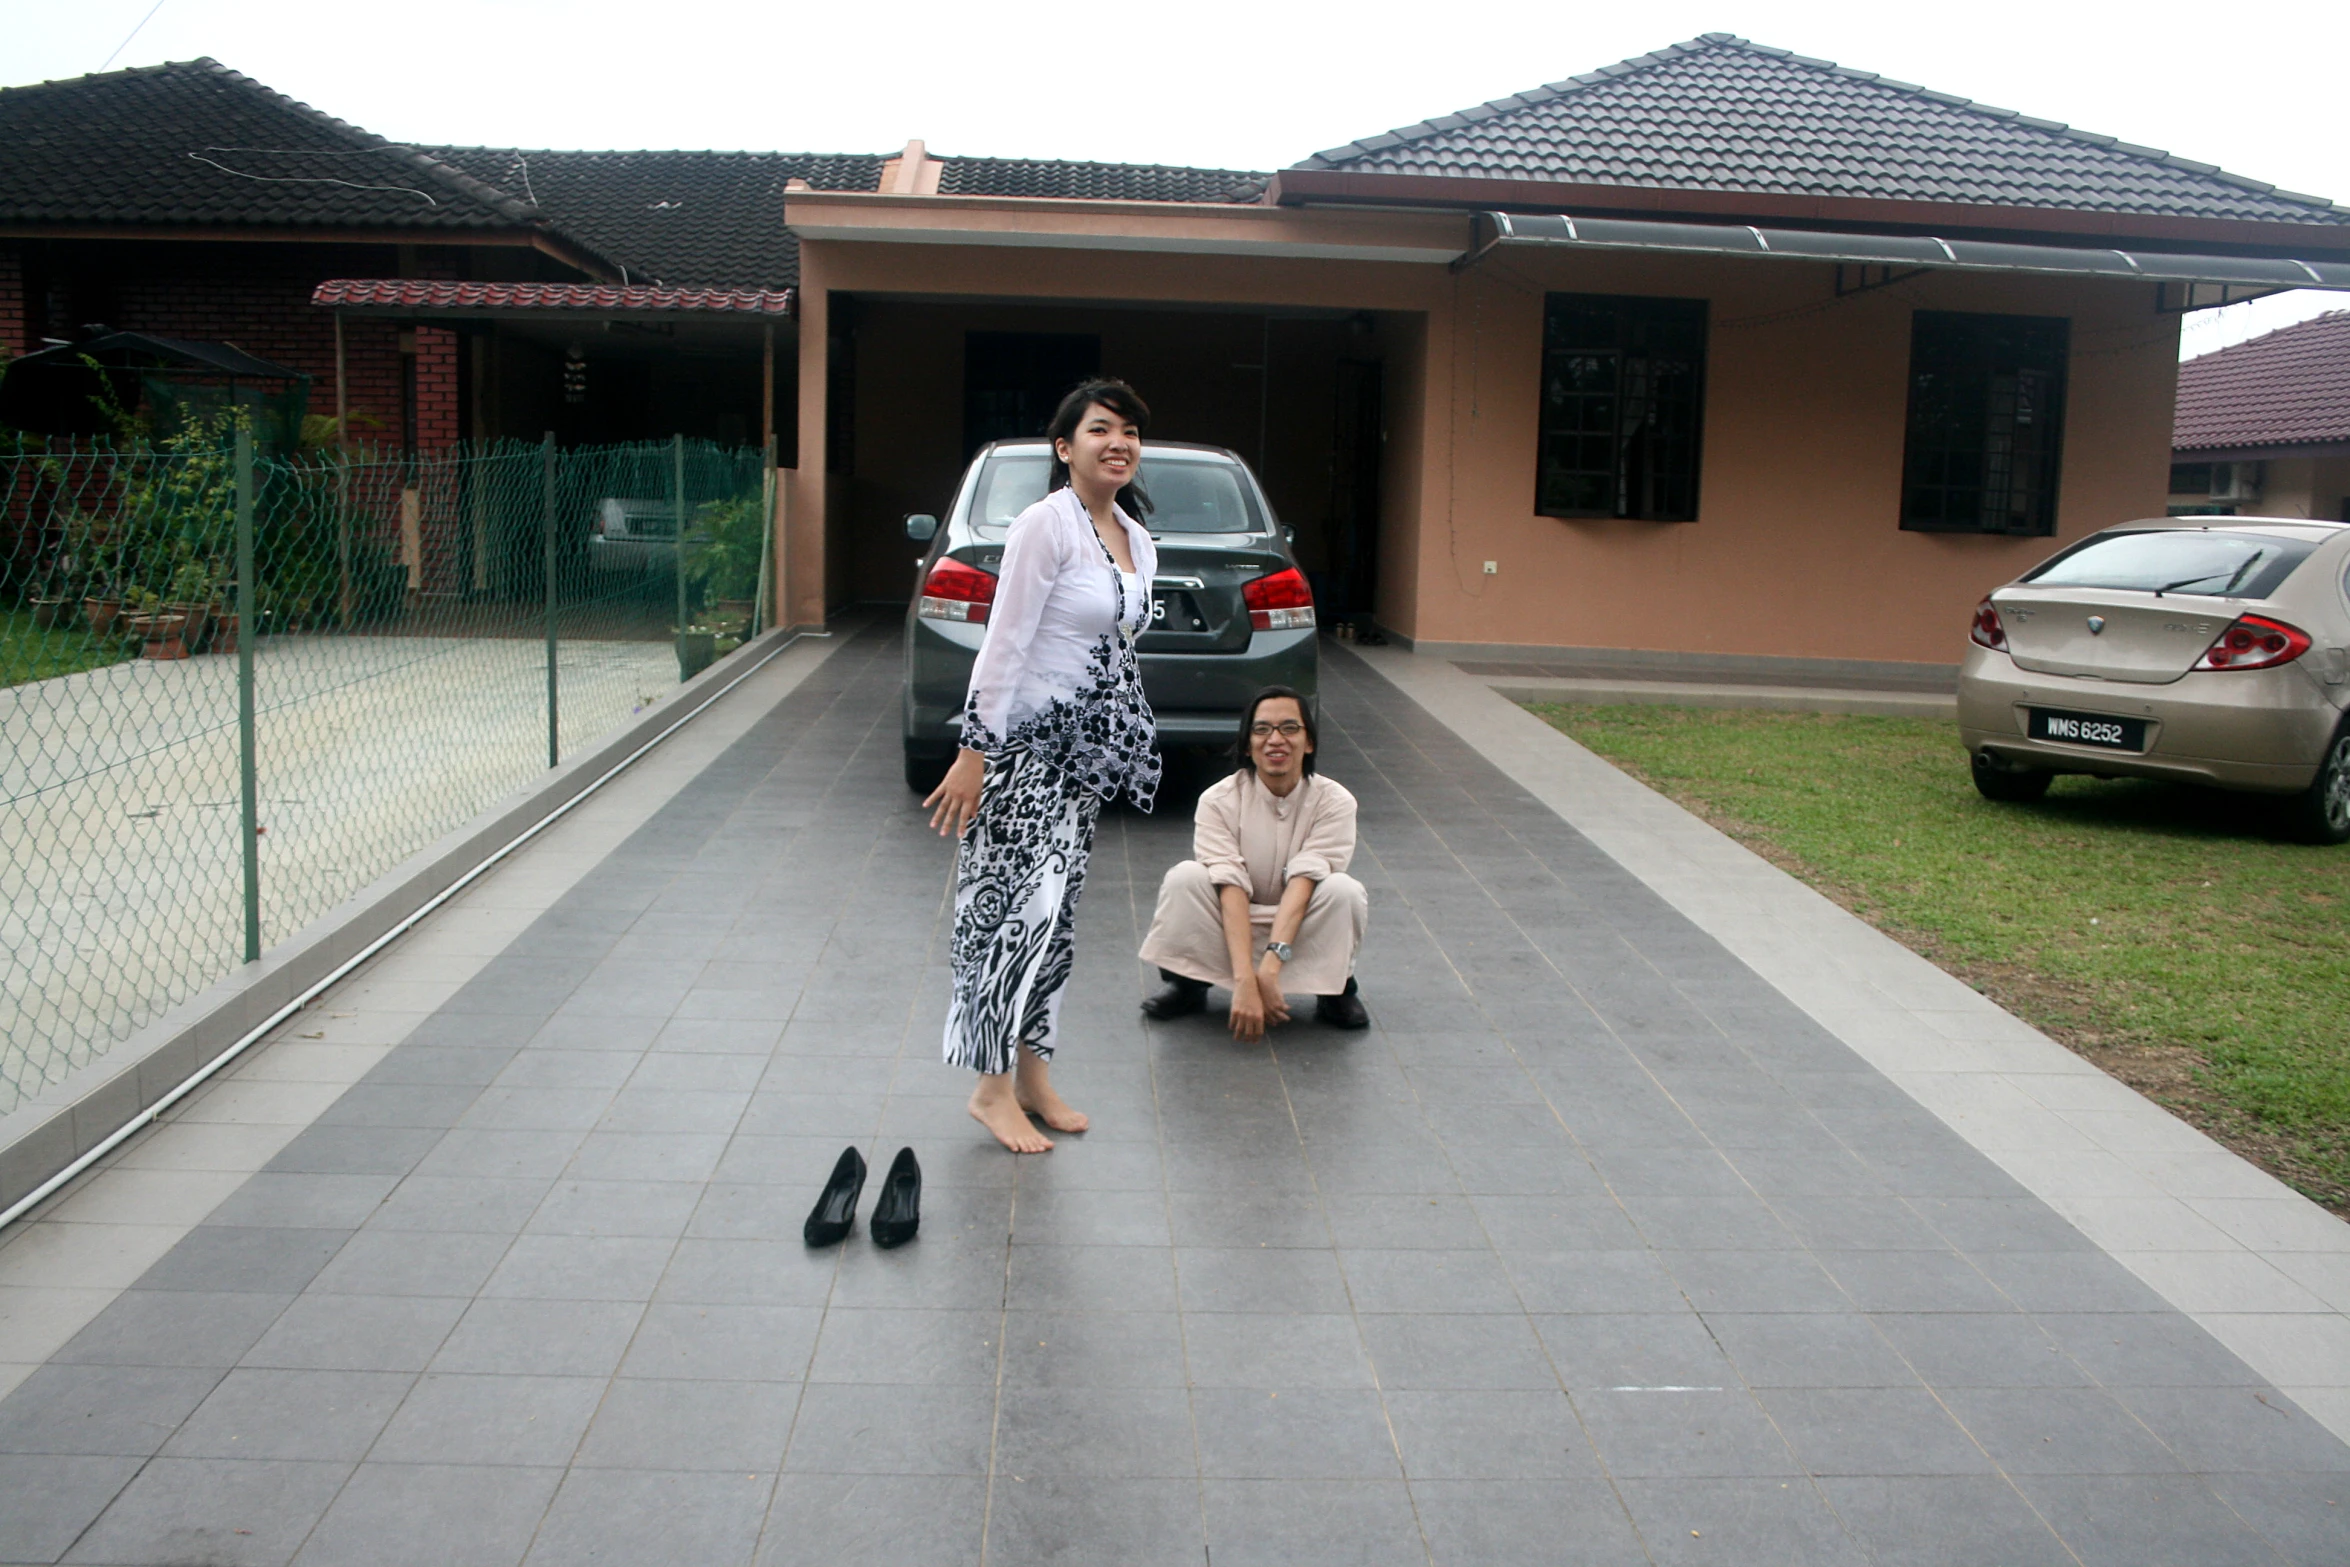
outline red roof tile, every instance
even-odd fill
[[[2334,311],[2188,361],[2180,366],[2174,428],[2174,450],[2187,451],[2350,442],[2350,310]]]
[[[693,288],[528,282],[498,283],[416,280],[337,279],[319,283],[313,294],[314,306],[382,306],[436,309],[534,309],[620,312],[677,311],[723,311],[785,316],[791,312],[792,290]]]

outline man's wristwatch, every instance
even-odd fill
[[[1293,957],[1293,946],[1287,942],[1274,941],[1267,944],[1266,952],[1284,964],[1289,963]]]

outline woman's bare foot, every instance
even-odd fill
[[[1023,1051],[1018,1060],[1015,1076],[1015,1098],[1023,1110],[1041,1120],[1053,1130],[1072,1134],[1085,1132],[1090,1124],[1088,1116],[1067,1104],[1052,1086],[1046,1061],[1030,1052]]]
[[[969,1113],[984,1126],[1008,1149],[1016,1153],[1039,1153],[1051,1150],[1053,1144],[1032,1126],[1013,1089],[1011,1074],[982,1074],[968,1104]]]

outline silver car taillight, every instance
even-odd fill
[[[1992,650],[2006,650],[2007,640],[1999,613],[1987,596],[1977,607],[1970,630],[1970,641]]]
[[[2278,667],[2296,660],[2312,646],[2312,638],[2291,624],[2248,613],[2223,630],[2192,667],[2196,670],[2252,670]]]

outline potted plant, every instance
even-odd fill
[[[188,657],[185,642],[186,615],[166,610],[160,595],[145,589],[133,589],[125,602],[122,623],[131,637],[142,643],[142,655],[151,659],[168,660]]]
[[[107,585],[97,584],[83,600],[83,608],[92,633],[102,637],[111,634],[123,607],[123,600],[119,591]]]
[[[204,651],[207,645],[216,592],[214,574],[198,561],[187,560],[174,571],[164,597],[164,609],[185,616],[184,641],[191,651]]]
[[[700,625],[680,629],[677,635],[677,652],[681,682],[692,679],[715,662],[717,634],[715,630]]]
[[[232,655],[239,651],[238,639],[240,628],[240,617],[234,609],[226,607],[217,599],[209,608],[209,628],[207,646],[202,650],[210,653]]]
[[[186,638],[187,617],[181,613],[161,612],[147,617],[148,626],[142,648],[142,657],[151,660],[175,660],[188,658],[189,654]]]
[[[688,582],[707,605],[708,622],[736,635],[746,633],[754,614],[760,562],[766,543],[761,507],[756,497],[741,497],[733,500],[709,503],[700,508],[689,539]]]
[[[50,589],[35,592],[28,600],[32,623],[35,629],[46,631],[58,628],[62,622],[70,617],[70,600],[62,593]]]

